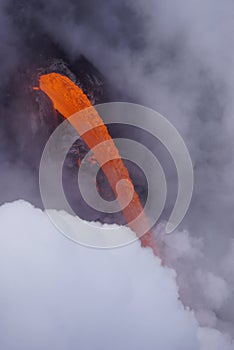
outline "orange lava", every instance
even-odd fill
[[[120,180],[125,179],[130,186],[127,186],[123,196],[117,197],[119,204],[128,225],[139,237],[142,233],[139,223],[130,223],[141,213],[141,218],[142,226],[146,225],[149,226],[140,201],[138,196],[134,189],[127,169],[123,163],[115,144],[101,118],[98,113],[92,105],[88,98],[78,86],[72,82],[69,78],[57,73],[52,73],[40,76],[40,89],[47,94],[52,101],[56,110],[66,118],[67,118],[80,111],[84,111],[76,120],[75,123],[71,122],[80,135],[83,133],[84,128],[92,126],[92,129],[81,136],[90,149],[92,149],[99,144],[99,148],[98,152],[94,153],[94,157],[100,165],[103,164],[102,169],[106,176],[108,181],[116,196],[117,196],[116,185]],[[156,254],[157,250],[152,237],[152,233],[149,231],[141,237],[142,246],[151,246]],[[107,153],[114,159],[104,164]],[[133,194],[129,204],[124,208],[124,204],[132,193]],[[108,146],[105,145],[104,141],[109,141]],[[90,107],[87,113],[84,110]]]

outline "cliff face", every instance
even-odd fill
[[[38,80],[40,75],[54,72],[59,73],[70,78],[74,83],[80,87],[87,96],[92,104],[96,104],[109,101],[106,93],[104,79],[91,63],[86,60],[82,55],[72,66],[67,63],[62,59],[49,59],[43,67],[38,68],[30,84],[31,91],[28,92],[33,106],[32,109],[32,120],[35,120],[31,125],[32,134],[40,135],[43,129],[49,134],[64,120],[63,116],[59,114],[59,112],[54,109],[50,99],[40,90],[38,90]],[[88,150],[85,144],[82,140],[78,140],[71,149],[70,155],[71,161],[75,159],[76,164],[78,156],[78,162],[83,159]],[[36,110],[36,120],[34,117]]]

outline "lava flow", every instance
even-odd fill
[[[138,236],[142,236],[142,227],[149,227],[148,222],[137,193],[134,189],[129,173],[122,160],[112,138],[98,113],[82,90],[67,77],[57,73],[51,73],[40,76],[40,89],[49,96],[53,103],[56,110],[67,119],[79,111],[84,111],[88,108],[87,113],[81,113],[74,123],[70,121],[80,135],[84,130],[91,129],[82,135],[83,140],[92,151],[98,144],[98,152],[93,152],[95,158],[100,165],[116,197],[128,225]],[[157,254],[157,248],[150,230],[140,238],[143,246],[150,246]],[[116,185],[124,179],[128,185],[126,191],[122,191],[122,195],[118,196],[116,189]],[[140,215],[141,219],[141,225],[133,221]],[[105,163],[106,154],[110,155],[111,160]],[[108,141],[108,146],[105,145],[105,141]],[[125,203],[128,203],[127,207]]]

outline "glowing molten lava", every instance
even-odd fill
[[[80,135],[86,127],[93,128],[82,135],[83,140],[92,151],[95,146],[99,145],[99,152],[94,152],[94,157],[101,166],[113,191],[115,194],[129,227],[140,237],[142,230],[139,223],[131,222],[141,214],[141,218],[142,226],[149,227],[139,197],[135,191],[127,169],[124,164],[114,143],[107,129],[98,113],[92,105],[88,98],[78,86],[73,83],[70,79],[57,73],[52,73],[40,76],[40,89],[44,91],[51,99],[56,110],[66,118],[70,117],[74,114],[90,107],[87,112],[82,113],[76,120],[75,123],[71,122]],[[143,246],[151,246],[156,253],[156,247],[150,231],[140,238]],[[126,186],[126,191],[122,191],[122,196],[117,196],[116,185],[123,179],[131,186]],[[105,163],[106,154],[108,154],[114,159]],[[105,141],[109,141],[108,146],[105,145]],[[129,203],[126,207],[124,203]]]

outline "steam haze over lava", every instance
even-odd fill
[[[9,1],[0,1],[0,70],[1,74],[0,163],[1,176],[0,187],[1,198],[0,269],[0,346],[2,350],[49,348],[100,348],[88,338],[90,334],[105,347],[131,349],[143,344],[146,349],[176,349],[229,350],[234,349],[234,240],[233,232],[234,184],[233,138],[234,130],[233,114],[234,68],[234,5],[232,1],[175,0],[81,1]],[[36,83],[38,73],[53,59],[62,59],[73,67],[81,54],[103,75],[104,91],[98,103],[113,100],[129,101],[153,108],[168,118],[181,134],[187,144],[193,162],[195,179],[193,199],[188,212],[178,230],[170,236],[164,236],[164,223],[173,204],[177,187],[176,173],[171,160],[164,148],[145,134],[132,130],[116,130],[112,132],[124,136],[127,132],[151,149],[161,161],[166,173],[169,189],[165,213],[155,231],[164,263],[173,270],[160,266],[158,258],[154,257],[148,248],[144,250],[136,243],[125,248],[107,252],[80,247],[60,236],[48,221],[45,214],[22,201],[9,204],[5,202],[23,199],[41,208],[37,172],[42,149],[54,126],[46,129],[46,123],[38,117],[38,113],[43,113],[37,103],[38,95],[32,88]],[[43,107],[53,113],[51,102],[47,99]],[[111,322],[110,308],[117,317]],[[158,344],[153,325],[161,338]],[[173,342],[165,341],[171,335]],[[137,324],[132,321],[139,316]],[[130,335],[123,331],[131,329]]]

